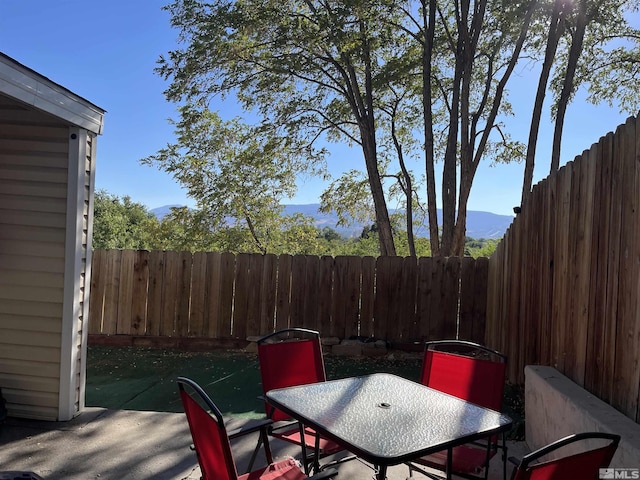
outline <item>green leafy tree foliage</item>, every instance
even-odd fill
[[[330,227],[323,227],[321,231],[322,236],[327,242],[340,241],[342,238],[340,234]]]
[[[273,217],[273,222],[261,221],[257,222],[252,233],[242,222],[226,225],[212,225],[209,216],[201,210],[182,207],[172,209],[153,233],[152,245],[158,249],[188,251],[217,251],[237,253],[311,254],[318,255],[326,253],[328,244],[318,228],[313,225],[311,218],[300,215]],[[259,245],[255,240],[254,234],[262,240]]]
[[[465,241],[465,256],[470,256],[475,258],[482,257],[490,257],[495,251],[500,240],[498,239],[475,239],[467,237]]]
[[[197,203],[196,211],[179,210],[165,220],[177,226],[178,238],[171,238],[169,224],[160,233],[159,241],[163,244],[176,242],[188,250],[219,247],[229,251],[276,253],[286,244],[294,248],[286,237],[287,232],[296,231],[300,236],[300,244],[305,245],[307,221],[300,216],[282,217],[282,199],[295,193],[296,174],[314,170],[314,162],[308,158],[314,154],[305,149],[303,153],[298,145],[289,138],[249,126],[239,120],[223,121],[217,113],[185,105],[180,110],[181,119],[176,125],[177,142],[142,160],[146,164],[153,165],[173,175]]]
[[[147,249],[151,247],[153,235],[158,227],[158,220],[144,205],[132,202],[129,196],[120,197],[110,194],[103,190],[98,190],[95,194],[93,236],[93,248],[100,249]]]

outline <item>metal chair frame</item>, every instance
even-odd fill
[[[266,416],[274,421],[273,425],[269,428],[269,435],[301,446],[302,454],[302,461],[307,475],[311,470],[319,472],[321,468],[319,460],[324,457],[339,452],[342,448],[332,443],[329,444],[329,449],[325,451],[321,448],[322,437],[314,431],[279,411],[265,402]],[[315,357],[314,364],[308,367],[313,369],[313,374],[300,376],[294,383],[285,383],[274,388],[325,381],[326,377],[319,332],[314,330],[292,327],[274,332],[257,339],[259,360],[264,393],[271,389],[265,386],[266,380],[265,365],[268,361],[263,352],[270,345],[278,345],[290,342],[311,341]],[[298,430],[296,434],[291,433],[296,425]],[[312,448],[314,453],[308,454],[308,448]],[[281,431],[286,431],[288,435],[282,436]],[[341,459],[338,463],[346,460]]]
[[[229,441],[232,437],[227,432],[223,415],[204,390],[194,381],[185,377],[178,377],[177,381],[181,398],[185,405],[185,409],[196,452],[204,480],[214,480],[207,477],[209,465],[203,465],[204,461],[198,451],[199,440],[196,440],[191,418],[187,410],[187,400],[183,397],[190,397],[189,408],[198,408],[207,414],[217,425],[218,433],[224,432],[228,440],[221,444],[224,462],[229,480],[247,480],[252,479],[259,480],[264,477],[273,480],[284,480],[290,476],[280,476],[275,473],[279,466],[284,466],[290,474],[292,468],[298,469],[292,460],[286,459],[274,463],[272,456],[267,434],[267,428],[272,422],[268,420],[257,422],[251,430],[237,431],[232,438],[259,430],[261,439],[264,446],[267,466],[255,471],[249,471],[245,474],[238,477],[235,462]],[[323,480],[331,478],[339,473],[335,470],[326,470],[310,478],[299,469],[299,473],[295,479]],[[188,386],[209,410],[208,412],[186,388]],[[250,465],[254,462],[252,457]]]

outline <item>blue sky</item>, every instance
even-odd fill
[[[168,84],[153,72],[158,56],[176,47],[176,32],[169,27],[169,15],[160,8],[170,0],[119,0],[97,1],[62,0],[0,0],[0,51],[106,110],[104,134],[98,139],[98,159],[96,187],[120,196],[126,195],[150,208],[171,204],[194,204],[172,178],[152,167],[140,165],[139,160],[154,153],[173,140],[173,129],[166,119],[177,117],[174,105],[166,102],[163,93]],[[567,115],[564,136],[561,163],[571,160],[626,120],[627,115],[605,106],[596,107],[584,102],[584,94],[579,92]],[[519,204],[524,164],[491,166],[480,165],[468,205],[469,209],[511,215],[513,206]],[[517,115],[506,122],[514,137],[526,143],[537,77],[524,68],[518,68],[509,89]],[[540,136],[534,183],[548,175],[552,136],[548,110],[543,115],[544,124]],[[363,167],[362,155],[356,150],[337,149],[328,164],[335,176],[343,170]],[[301,178],[298,195],[286,203],[317,203],[325,184]],[[227,103],[220,108],[223,116],[229,118],[242,113],[235,105]]]

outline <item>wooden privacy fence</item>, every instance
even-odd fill
[[[323,336],[346,338],[353,336],[371,336],[393,342],[405,342],[458,337],[482,342],[484,338],[488,259],[457,258],[347,257],[213,253],[198,253],[161,251],[97,250],[93,253],[89,334],[169,336],[245,339],[290,326],[301,326],[319,330]]]
[[[640,378],[640,175],[639,122],[631,117],[627,122],[555,173],[535,186],[490,261],[489,295],[487,310],[487,343],[509,355],[509,378],[515,382],[522,382],[524,365],[539,364],[554,366],[574,381],[636,421],[640,420],[638,405]]]

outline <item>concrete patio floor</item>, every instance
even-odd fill
[[[32,471],[46,480],[87,480],[92,479],[117,480],[193,480],[201,478],[195,453],[188,448],[192,442],[184,414],[125,410],[114,410],[92,407],[70,422],[50,422],[14,419],[10,418],[0,426],[0,472],[13,471]],[[257,440],[256,436],[248,436],[232,444],[239,472],[243,472]],[[357,460],[340,465],[338,479],[371,479],[373,471]],[[272,441],[271,445],[275,457],[296,456],[300,452],[295,447],[278,441]],[[389,468],[387,480],[405,480],[408,475],[408,467],[401,465]],[[528,451],[524,442],[509,442],[509,456],[520,457]],[[502,479],[500,458],[496,455],[492,462],[489,479]],[[427,477],[415,474],[415,480]],[[508,479],[511,469],[508,464]]]

